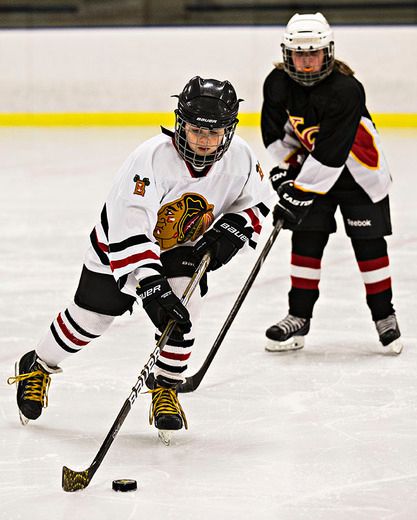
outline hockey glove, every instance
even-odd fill
[[[207,251],[211,252],[211,261],[207,270],[210,271],[215,270],[228,263],[231,259],[244,245],[252,237],[253,230],[242,216],[230,213],[226,214],[217,221],[210,230],[206,232],[194,247],[194,253],[196,257],[202,258]]]
[[[189,312],[173,292],[166,278],[159,276],[151,276],[140,281],[136,291],[142,301],[143,307],[155,326],[162,332],[167,325],[169,320],[174,319],[177,323],[177,327],[183,333],[188,333],[191,329],[191,324]]]
[[[317,195],[316,193],[309,192],[305,192],[295,187],[293,181],[287,181],[280,186],[278,190],[278,195],[279,199],[273,211],[273,223],[276,224],[277,220],[282,219],[291,227],[299,225],[310,209]]]
[[[290,165],[284,162],[283,164],[275,167],[271,170],[269,176],[272,187],[277,192],[280,186],[286,181],[291,180],[295,180],[300,170],[300,167]]]
[[[271,170],[269,175],[270,181],[274,190],[277,191],[283,182],[290,180],[294,181],[299,173],[303,164],[305,161],[307,156],[306,152],[304,148],[300,147],[292,152],[285,160]]]
[[[160,257],[165,276],[170,279],[183,276],[192,278],[199,265],[200,261],[193,253],[193,247],[183,246],[179,246],[162,252]],[[202,297],[208,292],[207,273],[204,273],[200,281],[200,293]]]

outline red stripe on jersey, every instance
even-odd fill
[[[354,142],[352,146],[351,151],[356,158],[363,164],[371,168],[377,168],[379,164],[379,154],[378,150],[375,145],[374,139],[372,135],[366,127],[361,123],[358,127]]]
[[[180,354],[162,351],[160,355],[162,357],[164,357],[168,359],[176,360],[180,361],[184,361],[188,360],[191,354],[191,352],[190,352],[187,354]]]
[[[75,337],[69,330],[66,326],[62,319],[61,313],[60,313],[57,318],[57,322],[61,330],[66,337],[68,339],[74,344],[79,346],[83,346],[87,345],[90,341],[83,341]]]
[[[312,290],[316,290],[318,289],[319,281],[318,279],[315,280],[291,276],[291,283],[293,288],[302,289]]]
[[[384,268],[389,266],[389,260],[388,256],[378,258],[374,259],[365,261],[358,261],[358,265],[361,272],[367,272],[374,271],[379,269]]]
[[[321,267],[321,259],[316,258],[312,257],[299,255],[295,254],[291,254],[291,264],[300,267],[304,267],[316,269],[320,269]]]
[[[98,238],[97,230],[95,228],[95,234],[97,242],[97,243],[99,247],[103,252],[108,253],[109,249],[108,245],[105,244],[99,241]]]
[[[261,225],[259,220],[252,209],[245,209],[244,212],[246,212],[248,215],[251,221],[252,227],[253,227],[255,232],[259,234],[261,234],[260,233],[262,229],[262,225]]]
[[[124,259],[111,261],[110,264],[112,271],[119,268],[145,260],[150,259],[159,260],[159,256],[152,251],[148,250],[147,251],[130,256]]]
[[[378,282],[372,283],[367,283],[365,284],[366,292],[367,295],[371,295],[381,293],[390,289],[391,289],[391,279],[390,277]]]

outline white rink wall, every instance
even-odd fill
[[[241,112],[256,113],[260,111],[262,96],[262,84],[274,61],[280,60],[280,42],[283,26],[269,27],[159,28],[7,30],[0,31],[0,113],[31,113],[170,112],[176,104],[169,95],[178,93],[189,78],[195,75],[230,80],[244,101]],[[417,27],[336,27],[334,28],[336,44],[336,56],[348,62],[365,85],[369,110],[373,113],[417,113],[417,70],[414,64],[417,45]]]

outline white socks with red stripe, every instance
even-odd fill
[[[115,317],[100,314],[84,309],[73,303],[66,309],[58,314],[46,335],[36,348],[36,352],[39,358],[51,366],[57,366],[64,359],[70,355],[77,352],[90,343],[90,341],[99,337],[106,331],[113,321]]]

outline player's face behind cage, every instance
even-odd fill
[[[220,159],[229,147],[236,124],[225,128],[217,128],[199,127],[185,121],[177,115],[176,144],[181,156],[195,167],[200,168],[212,164]]]
[[[333,55],[329,55],[329,49],[325,48],[310,51],[286,49],[284,46],[283,51],[285,65],[285,69],[292,79],[305,86],[311,86],[317,83],[326,77],[331,71],[334,62]]]
[[[327,21],[321,13],[301,15],[296,14],[289,21],[283,37],[282,48],[284,66],[285,70],[292,79],[304,86],[312,86],[325,78],[332,72],[334,64],[334,48],[333,33]]]
[[[222,81],[211,79],[204,79],[197,76],[189,81],[179,96],[178,107],[176,111],[175,141],[178,152],[182,158],[197,168],[208,166],[221,159],[228,148],[232,139],[238,121],[237,117],[239,104],[234,88],[228,81]]]

